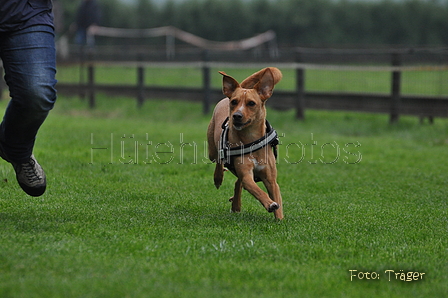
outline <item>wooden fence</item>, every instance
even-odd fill
[[[247,64],[200,61],[200,62],[100,62],[89,61],[87,65],[87,82],[76,84],[58,83],[57,88],[60,94],[79,94],[87,97],[91,108],[95,108],[95,93],[100,92],[113,95],[123,95],[135,97],[137,101],[137,106],[142,106],[146,98],[172,98],[203,102],[203,113],[209,113],[212,106],[223,97],[221,90],[212,88],[210,69],[218,67],[233,68],[263,68],[267,64],[251,63]],[[393,57],[391,66],[370,67],[369,69],[381,71],[391,71],[391,94],[349,93],[343,92],[312,92],[305,89],[306,75],[307,69],[312,69],[328,67],[323,65],[316,65],[299,62],[289,63],[269,63],[270,66],[276,66],[282,69],[295,69],[296,91],[290,91],[275,90],[275,100],[268,101],[268,105],[277,109],[295,109],[295,115],[297,119],[304,119],[306,109],[340,110],[379,113],[387,113],[391,123],[397,122],[400,115],[413,115],[421,118],[428,117],[432,123],[434,117],[448,117],[448,97],[422,96],[411,96],[401,94],[401,74],[403,70],[412,70],[412,67],[401,67],[398,55]],[[202,87],[198,88],[174,87],[163,87],[145,86],[145,67],[194,67],[202,70]],[[137,74],[137,80],[135,85],[113,85],[97,84],[95,80],[95,68],[100,65],[114,66],[115,65],[135,67]],[[333,65],[332,67],[341,70],[347,69],[347,66]],[[352,71],[353,66],[349,66]]]
[[[311,69],[328,69],[344,71],[365,70],[366,66],[347,66],[344,62],[328,64],[328,56],[327,52],[309,51],[307,52],[317,53],[320,57],[317,63],[306,57],[307,53],[295,55],[295,62],[236,63],[209,61],[210,56],[202,55],[203,60],[194,62],[119,62],[91,60],[75,62],[87,68],[87,79],[78,83],[58,83],[57,89],[60,94],[78,94],[82,97],[87,97],[90,108],[95,108],[96,92],[114,95],[119,95],[135,97],[139,107],[143,105],[146,99],[155,98],[182,99],[203,102],[203,113],[209,113],[216,102],[223,98],[221,90],[211,87],[211,68],[247,68],[260,69],[267,66],[275,66],[281,69],[293,69],[295,74],[295,91],[286,91],[277,89],[274,93],[275,100],[268,101],[268,105],[277,109],[295,109],[295,118],[300,119],[305,119],[306,109],[353,111],[388,114],[391,123],[396,123],[401,115],[419,116],[422,121],[426,116],[432,122],[435,117],[448,117],[448,95],[438,96],[408,95],[402,94],[402,71],[421,70],[422,66],[401,66],[401,62],[404,56],[399,52],[386,53],[385,57],[389,57],[390,65],[371,62],[371,64],[384,66],[371,66],[367,69],[374,71],[390,72],[390,83],[391,89],[389,94],[381,94],[342,92],[323,92],[306,90],[307,71]],[[145,71],[146,67],[190,67],[202,70],[202,86],[197,88],[179,87],[158,87],[145,85]],[[137,79],[134,85],[110,84],[98,84],[95,79],[96,66],[110,66],[125,66],[135,68],[137,75]],[[428,69],[448,70],[448,65],[445,53],[442,60],[431,61],[432,66]],[[4,82],[0,80],[0,96],[5,86]],[[357,60],[356,56],[352,55],[350,61]]]

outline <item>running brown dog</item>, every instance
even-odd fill
[[[232,203],[231,212],[241,212],[241,196],[243,187],[260,202],[268,212],[274,212],[275,219],[283,219],[282,200],[280,189],[277,183],[276,150],[278,139],[275,131],[266,120],[266,114],[265,103],[272,95],[274,87],[282,78],[280,70],[274,67],[269,67],[261,70],[248,77],[239,84],[235,79],[223,72],[219,72],[223,77],[223,92],[226,97],[216,105],[207,132],[209,159],[217,164],[214,172],[214,183],[217,189],[221,186],[226,166],[238,179],[235,184],[234,195],[230,200]],[[262,181],[268,190],[269,196],[255,182]]]

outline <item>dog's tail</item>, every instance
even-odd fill
[[[265,72],[268,68],[270,70],[273,76],[274,80],[274,85],[278,83],[282,78],[282,74],[280,70],[278,68],[274,67],[267,67],[253,74],[241,82],[240,86],[243,88],[248,89],[253,89],[254,86],[258,83]]]

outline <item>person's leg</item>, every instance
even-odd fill
[[[6,110],[3,121],[0,125],[0,144],[9,161],[20,163],[25,162],[31,157],[37,132],[55,103],[56,97],[56,92],[55,88],[56,60],[53,29],[48,26],[34,26],[17,32],[0,37],[0,53],[5,71],[5,79],[10,91],[11,100]]]
[[[5,72],[5,80],[9,88],[11,98],[0,127],[0,156],[12,164],[15,170],[18,183],[26,193],[33,196],[40,196],[45,192],[46,186],[45,173],[32,155],[37,132],[55,103],[56,97],[55,85],[56,59],[53,29],[49,26],[33,26],[20,31],[0,36],[0,54]]]

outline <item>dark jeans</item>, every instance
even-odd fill
[[[56,92],[55,88],[56,82],[55,76],[56,72],[56,57],[54,39],[54,31],[52,27],[44,25],[30,27],[22,30],[10,33],[0,33],[0,54],[5,72],[5,80],[9,88],[11,99],[5,113],[3,121],[0,125],[0,144],[5,154],[10,161],[23,163],[27,161],[32,153],[37,132],[56,102]]]

